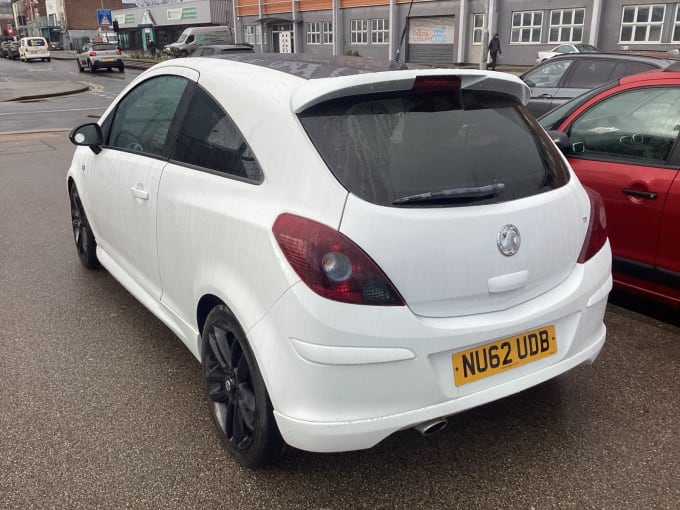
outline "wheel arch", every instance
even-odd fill
[[[222,299],[213,294],[205,294],[200,299],[197,305],[196,312],[196,317],[199,334],[199,337],[202,336],[206,320],[210,312],[215,306],[222,305],[229,308]],[[199,353],[200,351],[200,344],[199,346]]]

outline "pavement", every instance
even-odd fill
[[[0,90],[0,102],[23,101],[75,94],[89,90],[89,86],[85,83],[76,81],[35,81],[14,80],[5,82]],[[76,51],[64,50],[64,51],[51,51],[51,58],[57,60],[76,60]],[[154,62],[149,62],[125,58],[126,67],[132,69],[146,69],[152,66]],[[528,67],[522,66],[499,65],[496,70],[513,74],[520,74]],[[468,69],[474,66],[460,66]]]

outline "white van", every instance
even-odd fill
[[[49,61],[52,59],[50,57],[49,46],[45,38],[41,37],[26,37],[21,39],[20,38],[19,49],[19,57],[21,61],[29,62],[30,60],[37,59]]]
[[[187,56],[201,45],[213,43],[218,41],[227,44],[232,44],[234,39],[231,26],[207,26],[205,27],[193,27],[185,29],[176,42],[164,46],[163,51],[167,54],[173,56]]]

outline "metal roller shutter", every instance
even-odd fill
[[[418,17],[409,19],[409,26],[407,50],[407,62],[428,64],[449,63],[454,62],[454,39],[455,35],[454,16],[440,16],[438,17]]]

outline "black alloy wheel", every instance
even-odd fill
[[[209,314],[203,331],[202,362],[208,401],[212,418],[222,442],[239,463],[248,467],[259,467],[275,463],[282,455],[284,444],[274,419],[272,405],[266,390],[264,382],[249,344],[239,324],[226,306],[221,305],[214,308]]]
[[[99,263],[96,256],[96,241],[94,235],[91,230],[76,187],[72,185],[70,190],[71,214],[72,225],[77,253],[82,264],[89,269],[95,269],[99,267]]]

